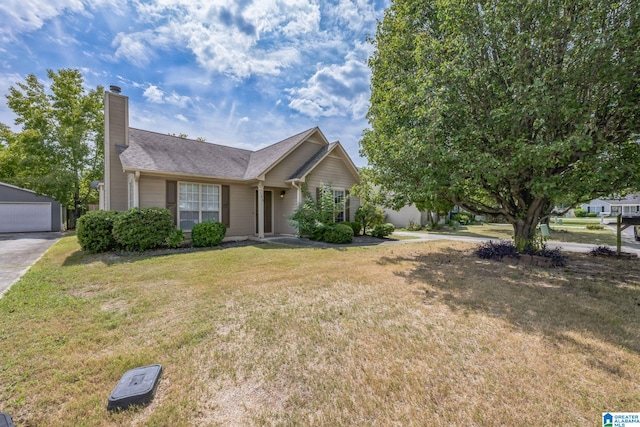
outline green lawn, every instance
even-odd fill
[[[73,235],[55,244],[0,301],[0,411],[10,412],[17,426],[221,426],[306,425],[323,426],[420,425],[538,425],[542,419],[552,419],[557,425],[595,425],[604,411],[630,411],[640,407],[637,379],[640,375],[640,312],[636,303],[640,297],[640,262],[571,254],[566,268],[549,270],[519,264],[479,260],[471,254],[472,244],[442,241],[379,246],[318,249],[262,244],[152,256],[89,255],[81,252]],[[107,396],[127,369],[157,363],[165,370],[155,400],[148,406],[117,413],[106,412]]]

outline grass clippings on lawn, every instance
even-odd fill
[[[399,245],[327,249],[299,248],[267,244],[149,257],[125,257],[112,254],[87,255],[80,252],[74,237],[63,238],[0,300],[0,401],[19,426],[208,425],[532,425],[552,420],[558,425],[595,425],[604,411],[633,411],[640,406],[636,380],[640,374],[639,262],[571,255],[568,268],[551,270],[476,259],[470,253],[473,245],[445,241]],[[127,369],[160,362],[165,370],[155,399],[149,406],[117,413],[106,412],[107,396]]]

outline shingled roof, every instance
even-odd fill
[[[254,179],[267,172],[301,143],[315,132],[321,132],[315,127],[254,152],[227,146],[204,142],[132,128],[129,129],[129,146],[118,146],[121,162],[124,169],[169,173],[184,174],[220,178],[249,180]]]

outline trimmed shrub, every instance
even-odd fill
[[[309,234],[309,237],[311,240],[320,241],[324,240],[324,234],[328,228],[329,227],[323,224],[316,224],[311,230]]]
[[[596,212],[589,212],[588,214],[587,212],[587,217],[589,217],[594,218],[598,216]]]
[[[115,211],[106,211],[101,210],[97,211],[89,211],[78,219],[76,226],[76,235],[82,250],[89,252],[96,253],[109,251],[115,249],[117,245],[112,233],[114,220],[119,213]]]
[[[206,221],[194,225],[191,234],[193,246],[198,247],[209,247],[216,246],[221,243],[226,234],[226,227],[223,223],[215,221]]]
[[[380,224],[375,226],[371,233],[371,235],[375,237],[382,238],[386,237],[392,234],[395,229],[394,225],[390,223],[385,223],[387,224]]]
[[[587,224],[586,227],[586,229],[591,230],[600,230],[604,228],[602,225],[598,224]]]
[[[353,231],[353,235],[355,236],[360,235],[360,234],[362,230],[362,225],[360,222],[356,221],[352,222],[344,222],[343,224],[347,225],[351,227]]]
[[[338,244],[343,243],[352,243],[354,234],[353,230],[350,226],[343,223],[339,223],[337,224],[328,226],[324,233],[323,240],[328,243],[334,243]]]
[[[121,245],[124,250],[131,251],[143,251],[159,247],[165,244],[166,240],[175,228],[173,224],[173,217],[168,209],[151,207],[147,208],[134,208],[118,215],[114,221],[113,230],[113,234],[116,241]]]
[[[184,240],[184,233],[182,229],[176,228],[169,234],[169,235],[166,240],[165,243],[167,247],[173,249],[177,248],[183,244]]]
[[[574,211],[575,218],[576,217],[582,218],[587,216],[587,214],[586,210],[579,208],[575,208]]]

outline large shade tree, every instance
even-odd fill
[[[371,103],[368,115],[370,126],[361,139],[361,153],[367,157],[376,179],[385,191],[404,196],[404,202],[444,199],[478,214],[502,216],[512,224],[518,245],[531,245],[539,220],[550,214],[556,201],[576,202],[639,187],[640,149],[638,142],[640,127],[640,2],[600,0],[546,1],[504,1],[394,0],[379,24],[374,42],[375,51],[369,61],[373,73]]]
[[[82,208],[96,193],[89,188],[91,181],[103,178],[104,142],[103,88],[99,86],[86,91],[82,75],[76,69],[63,69],[56,72],[48,69],[47,74],[50,81],[46,86],[33,74],[10,88],[6,96],[10,109],[16,114],[15,125],[22,127],[18,132],[14,132],[6,125],[0,123],[0,180],[55,197],[62,205],[76,212],[76,218]]]

